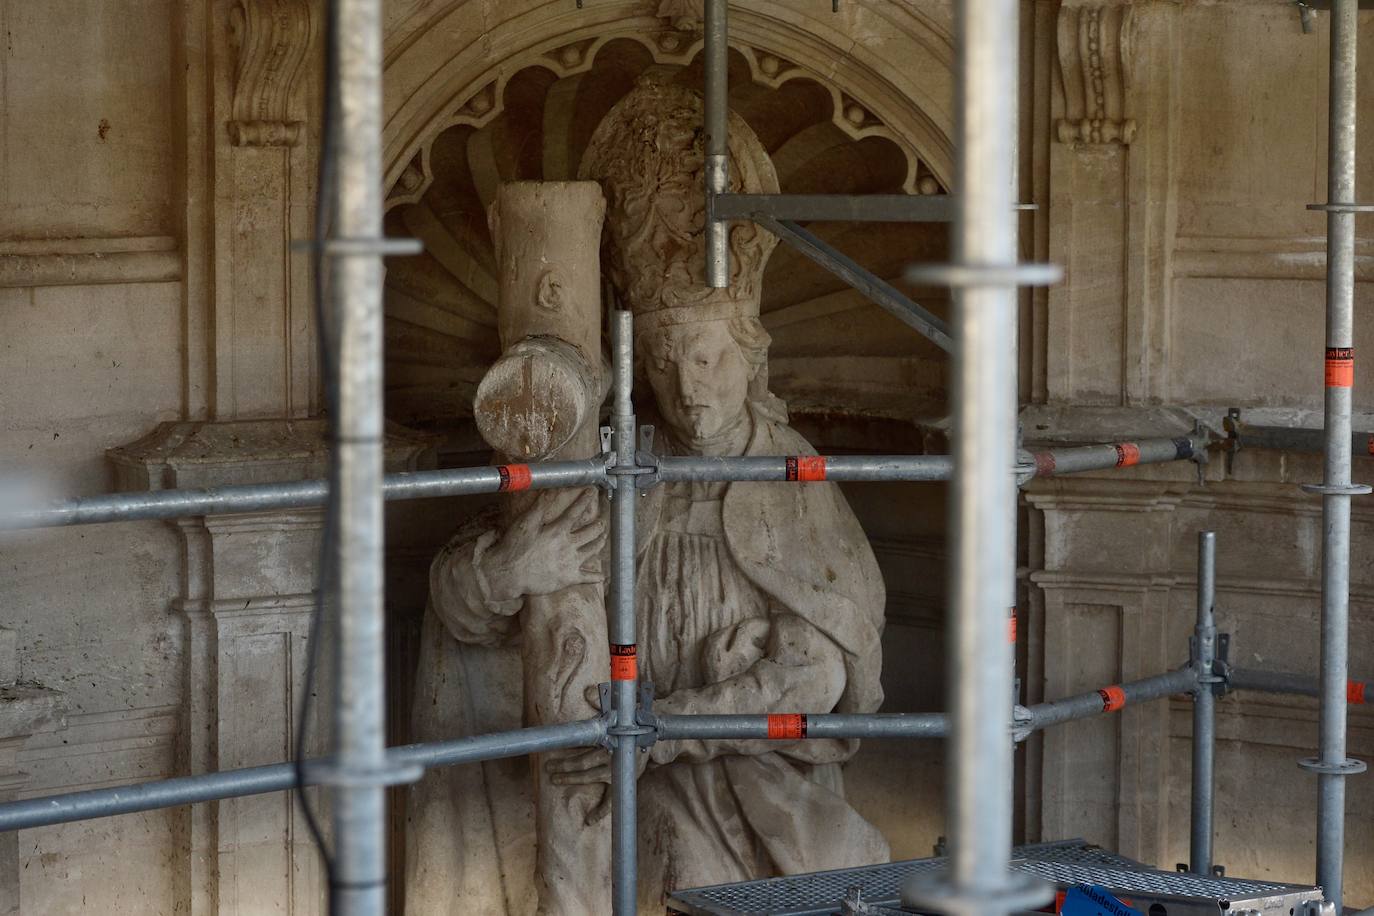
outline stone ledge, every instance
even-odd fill
[[[324,419],[272,419],[233,421],[185,421],[162,423],[150,434],[130,444],[109,449],[106,453],[114,468],[117,490],[133,491],[277,482],[326,477],[328,470],[327,424]],[[387,472],[418,470],[434,466],[433,440],[394,424],[387,424],[385,460]]]
[[[170,237],[106,238],[35,239],[0,242],[0,288],[174,282],[181,278],[181,256],[177,239]]]

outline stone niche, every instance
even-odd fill
[[[488,455],[471,419],[475,388],[498,355],[496,265],[486,212],[502,181],[575,179],[586,144],[604,114],[647,73],[698,89],[703,82],[699,9],[647,0],[586,4],[522,4],[533,12],[489,15],[479,50],[425,49],[461,19],[413,3],[393,16],[388,73],[397,108],[388,112],[388,235],[422,238],[424,255],[390,262],[385,285],[387,416],[437,439],[440,466],[481,463]],[[838,17],[824,3],[798,17],[795,3],[765,1],[731,9],[730,106],[757,133],[773,161],[783,193],[947,193],[952,165],[949,25],[907,4],[853,3]],[[824,452],[921,452],[946,411],[946,354],[786,245],[778,245],[764,274],[761,319],[772,337],[769,384],[791,409],[793,425]],[[868,533],[888,587],[885,681],[888,710],[936,710],[942,707],[944,496],[941,485],[861,485],[846,488],[846,495]],[[890,748],[875,741],[848,766],[847,794],[886,835],[898,857],[926,855],[942,830],[941,746]],[[391,539],[392,671],[392,740],[410,740],[405,724],[428,565],[441,543],[482,501],[465,500],[416,505]],[[900,278],[906,264],[945,257],[947,228],[937,224],[813,223],[807,228],[942,316],[949,308],[945,290],[908,287]],[[404,842],[392,845],[395,874],[403,874]],[[894,500],[912,510],[893,518]]]

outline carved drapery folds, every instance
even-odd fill
[[[296,146],[302,134],[302,122],[290,116],[293,93],[302,73],[314,30],[310,0],[234,0],[230,14],[231,43],[237,53],[234,87],[228,129],[234,145],[267,147]]]
[[[1065,2],[1058,13],[1058,53],[1065,98],[1064,116],[1055,123],[1058,142],[1095,144],[1132,143],[1136,130],[1136,121],[1125,116],[1132,28],[1132,11],[1129,3],[1077,3]]]

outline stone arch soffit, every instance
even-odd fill
[[[509,17],[454,54],[450,43],[427,41],[433,35],[473,34],[473,12],[459,0],[388,53],[387,84],[404,83],[403,73],[428,72],[404,98],[388,98],[385,137],[387,208],[420,200],[435,178],[429,156],[436,137],[460,124],[481,129],[504,111],[506,84],[518,73],[532,67],[544,68],[559,79],[592,71],[599,51],[613,40],[632,40],[642,46],[657,65],[688,67],[703,47],[701,34],[674,30],[665,20],[650,14],[644,0],[593,1],[574,15],[552,15],[545,6]],[[950,188],[953,168],[951,95],[953,49],[948,33],[909,5],[876,0],[892,34],[910,39],[881,42],[882,55],[833,28],[816,28],[817,18],[800,19],[784,0],[762,0],[748,9],[732,10],[731,47],[746,60],[753,83],[775,90],[791,80],[807,80],[823,88],[831,98],[831,123],[853,141],[874,137],[891,141],[907,157],[906,192],[930,192]],[[914,57],[922,57],[930,86],[898,85],[892,76],[912,71]],[[437,49],[445,51],[426,72],[422,58],[434,56]]]

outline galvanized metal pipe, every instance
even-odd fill
[[[806,482],[823,480],[838,481],[937,481],[949,479],[953,465],[952,457],[940,455],[913,456],[793,456],[759,457],[667,456],[657,458],[656,478],[663,482],[751,481]]]
[[[1353,381],[1354,213],[1347,209],[1356,202],[1356,80],[1358,0],[1332,0],[1331,19],[1328,137],[1327,262],[1324,478],[1321,486],[1312,488],[1321,493],[1323,529],[1319,739],[1319,756],[1302,764],[1318,773],[1317,881],[1338,913],[1342,907],[1346,776],[1364,767],[1346,758],[1347,711],[1349,584],[1351,495],[1369,490],[1351,486],[1351,412]]]
[[[948,812],[952,851],[944,909],[950,912],[995,916],[1011,912],[1014,890],[1008,878],[1012,825],[1013,743],[1007,739],[1011,724],[1013,651],[1006,638],[1009,595],[1014,594],[1017,485],[1012,469],[1016,454],[1015,364],[1007,360],[1017,315],[1016,289],[1011,281],[956,287],[951,335],[956,343],[952,379],[954,476],[949,529],[952,536],[949,695],[952,699]],[[1013,112],[1017,78],[1012,68],[1018,49],[1016,0],[968,0],[956,5],[958,56],[958,208],[952,236],[956,260],[966,268],[1002,268],[1017,262],[1013,198],[1008,180],[1014,164]]]
[[[1192,751],[1190,842],[1190,871],[1196,874],[1210,875],[1213,860],[1214,768],[1216,734],[1214,678],[1213,669],[1216,655],[1215,594],[1215,559],[1216,539],[1214,531],[1199,532],[1198,552],[1197,599],[1193,662],[1197,678],[1197,688],[1194,695]]]
[[[274,511],[325,506],[331,489],[326,478],[276,483],[109,494],[67,500],[0,513],[0,531],[140,520],[169,519],[220,514]],[[383,497],[389,501],[491,493],[508,490],[561,488],[605,484],[605,461],[598,459],[396,473],[383,477]]]
[[[1106,444],[1035,450],[1029,452],[1037,477],[1055,476],[1080,472],[1191,459],[1205,451],[1209,439],[1204,432],[1173,438],[1152,438]]]
[[[728,221],[715,218],[713,202],[715,195],[729,192],[728,141],[728,23],[727,0],[706,0],[704,10],[704,75],[705,193],[707,202],[705,231],[707,283],[712,288],[728,288],[731,270]]]
[[[320,507],[328,501],[329,483],[325,478],[275,483],[104,494],[0,511],[0,531]],[[948,480],[952,473],[953,457],[944,455],[889,456],[658,457],[656,481],[776,481],[825,479],[842,482]],[[606,468],[602,458],[396,473],[383,477],[383,498],[390,501],[607,484]],[[1202,435],[1026,452],[1026,465],[1034,464],[1036,477],[1188,459],[1206,447]],[[791,461],[808,465],[791,478]]]
[[[1070,721],[1086,718],[1106,712],[1116,712],[1128,705],[1160,699],[1169,696],[1194,692],[1197,684],[1196,671],[1190,667],[1184,667],[1169,672],[1073,696],[1028,707],[1029,720],[1025,724],[1035,731]]]
[[[714,200],[714,213],[717,218],[742,220],[765,216],[776,220],[797,221],[887,222],[951,222],[955,211],[955,200],[948,195],[884,194],[757,194],[725,193]]]
[[[1319,678],[1309,674],[1264,671],[1252,669],[1236,668],[1230,671],[1227,680],[1229,689],[1240,689],[1283,694],[1303,695],[1315,697],[1321,696],[1321,684]],[[1346,705],[1361,705],[1369,701],[1374,701],[1374,681],[1351,678],[1346,681]]]
[[[296,784],[295,764],[288,762],[37,798],[0,804],[0,832],[40,827],[76,821],[293,789]],[[390,748],[385,755],[390,767],[439,767],[599,744],[605,735],[606,721],[600,717],[564,724],[527,728],[511,732]],[[310,785],[320,784],[331,760],[317,759],[305,762],[305,783]]]
[[[335,141],[338,152],[337,233],[342,239],[363,243],[356,252],[333,254],[331,280],[338,324],[338,413],[334,420],[336,551],[328,588],[337,611],[333,742],[339,781],[332,791],[335,846],[333,905],[340,916],[382,916],[386,906],[387,854],[384,775],[386,769],[383,577],[383,397],[381,92],[382,58],[381,0],[338,0],[338,84],[340,123]]]
[[[620,473],[612,497],[611,536],[612,551],[609,626],[612,660],[612,697],[615,739],[612,750],[612,907],[614,916],[634,916],[637,904],[637,847],[636,740],[633,734],[640,729],[637,720],[637,630],[635,609],[636,533],[637,474]],[[615,311],[612,326],[613,409],[611,414],[617,471],[633,471],[636,463],[636,423],[632,401],[633,355],[633,320],[630,311]]]
[[[762,739],[785,740],[839,738],[944,738],[948,733],[948,717],[940,713],[918,714],[766,714],[684,715],[654,716],[658,740],[681,740]]]

